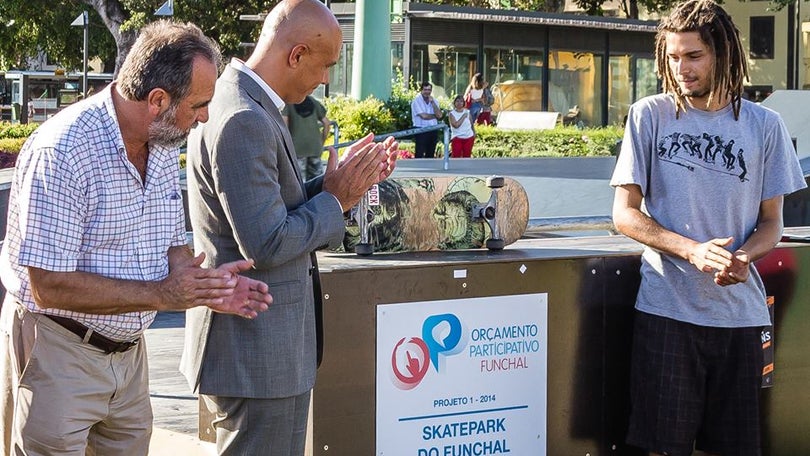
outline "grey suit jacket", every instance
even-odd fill
[[[242,258],[255,259],[255,269],[244,274],[268,283],[275,302],[254,320],[211,312],[207,307],[187,310],[184,351],[180,367],[193,390],[212,395],[255,398],[288,397],[304,393],[314,385],[316,365],[315,317],[313,307],[311,251],[340,244],[344,231],[342,211],[335,197],[321,191],[321,178],[302,184],[292,142],[278,110],[266,92],[246,74],[228,66],[218,80],[214,97],[209,106],[209,120],[192,131],[188,139],[187,166],[189,213],[193,229],[195,249],[206,253],[206,266],[215,266]]]

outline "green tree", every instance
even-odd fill
[[[771,6],[773,10],[778,11],[779,11],[788,6],[793,4],[797,4],[799,0],[771,0]]]
[[[424,3],[460,6],[466,6],[490,8],[501,8],[516,9],[526,11],[561,12],[564,6],[564,0],[419,0]],[[656,13],[665,11],[673,7],[679,0],[622,0],[621,8],[626,17],[637,19],[639,15],[640,7],[649,12]],[[602,6],[606,0],[573,0],[576,5],[589,15],[602,16],[603,12]],[[796,0],[773,0],[774,5],[786,5]]]
[[[0,4],[0,69],[21,69],[26,67],[28,58],[37,56],[40,51],[46,53],[51,60],[66,68],[80,68],[83,57],[82,47],[83,35],[81,27],[71,27],[70,23],[85,9],[90,10],[90,56],[104,56],[115,55],[115,42],[95,12],[77,2],[38,0],[3,0]]]
[[[71,27],[70,23],[84,10],[90,11],[90,35],[89,52],[91,58],[98,57],[105,63],[105,71],[117,71],[135,40],[138,29],[148,22],[160,19],[152,14],[166,0],[1,0],[0,5],[0,69],[25,68],[27,59],[43,52],[64,68],[73,69],[81,67],[82,57],[82,27]],[[260,30],[260,22],[239,20],[240,15],[268,12],[279,0],[174,0],[174,20],[193,22],[200,26],[206,34],[218,42],[226,56],[243,56],[246,50],[239,44],[254,42]]]

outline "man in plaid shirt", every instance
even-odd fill
[[[179,175],[179,146],[196,123],[206,121],[221,58],[217,46],[194,25],[159,21],[144,28],[122,67],[118,79],[100,93],[66,109],[47,121],[29,138],[19,156],[9,203],[8,232],[0,256],[0,278],[8,291],[0,313],[0,351],[3,357],[1,382],[8,381],[4,421],[7,451],[30,455],[62,454],[147,455],[152,423],[146,352],[142,337],[158,311],[179,310],[202,306],[252,319],[272,302],[265,283],[237,275],[253,266],[247,259],[212,269],[200,268],[204,255],[195,257],[187,245]]]

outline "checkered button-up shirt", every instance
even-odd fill
[[[39,309],[32,298],[27,266],[58,272],[82,271],[111,278],[141,281],[159,281],[168,275],[168,248],[186,244],[184,216],[179,176],[178,150],[151,146],[145,184],[132,163],[128,160],[118,124],[109,86],[102,92],[62,111],[38,128],[25,144],[19,156],[10,195],[7,233],[0,258],[0,276],[7,291],[31,311],[69,317],[82,323],[103,335],[118,340],[131,340],[139,336],[154,320],[155,312],[131,312],[113,315],[94,315],[54,309]]]

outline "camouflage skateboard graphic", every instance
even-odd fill
[[[373,187],[356,207],[351,209],[343,244],[344,251],[367,255],[377,252],[419,251],[488,248],[496,251],[518,240],[525,232],[528,222],[529,207],[526,192],[515,179],[494,176],[486,179],[466,176],[441,176],[437,177],[418,177],[390,178]]]

